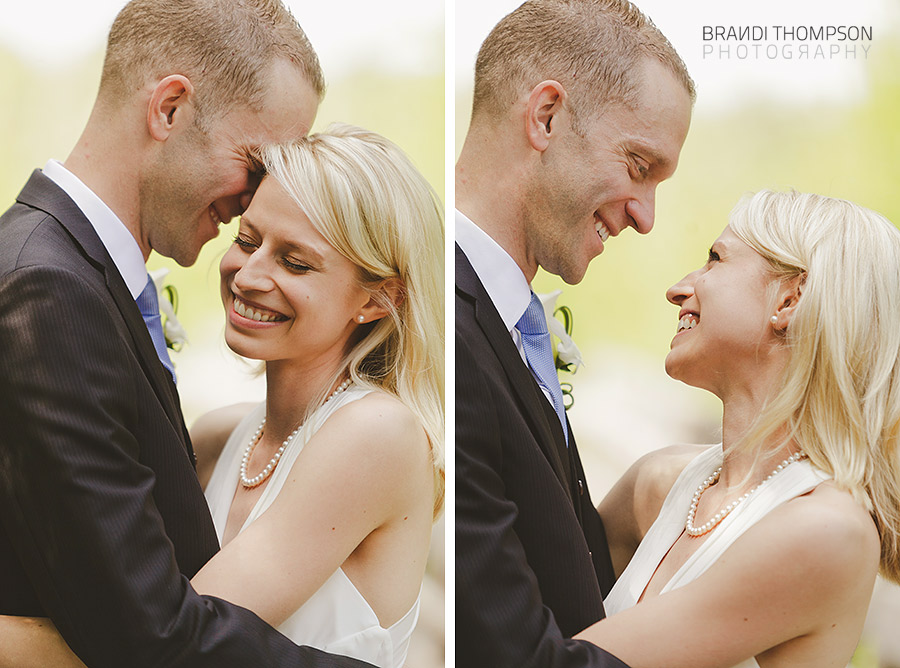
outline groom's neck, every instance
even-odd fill
[[[139,130],[128,120],[131,115],[122,110],[111,112],[98,102],[80,138],[64,163],[65,167],[77,177],[111,209],[140,244],[139,217],[139,180],[143,137]]]

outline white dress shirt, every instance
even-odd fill
[[[520,268],[508,253],[485,232],[457,209],[455,215],[456,242],[465,254],[492,301],[524,360],[524,351],[516,325],[529,305],[531,298],[531,288]]]
[[[510,334],[524,363],[528,366],[520,333],[515,327],[524,314],[531,300],[531,287],[518,265],[506,251],[484,231],[457,209],[455,215],[456,242],[466,255],[475,272],[495,306]],[[553,401],[549,392],[535,376],[546,399],[553,405]],[[529,370],[534,374],[529,365]]]
[[[132,234],[110,208],[77,177],[68,170],[59,162],[51,159],[43,169],[43,173],[64,191],[75,203],[92,225],[125,282],[133,298],[137,298],[143,290],[147,282],[148,274],[141,249]]]

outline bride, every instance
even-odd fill
[[[605,603],[609,617],[579,635],[611,652],[633,668],[653,667],[826,668],[847,666],[859,639],[877,573],[900,582],[900,255],[900,233],[886,218],[848,202],[809,194],[762,192],[739,203],[705,264],[668,290],[667,298],[681,310],[665,368],[672,377],[715,394],[723,401],[723,444],[698,450],[679,446],[652,454],[637,462],[599,506],[610,541],[615,569],[621,574]]]
[[[443,451],[443,374],[442,213],[436,197],[402,152],[382,137],[350,126],[333,126],[328,131],[287,146],[268,148],[262,157],[268,172],[241,221],[235,239],[220,265],[226,344],[241,356],[265,361],[267,393],[265,402],[249,411],[231,407],[201,418],[192,433],[201,477],[223,549],[191,580],[195,589],[247,607],[296,642],[352,657],[386,668],[401,668],[416,619],[433,521],[442,506],[444,482]],[[8,666],[81,665],[46,620],[25,620],[31,648]]]

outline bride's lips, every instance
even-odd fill
[[[691,330],[699,324],[700,316],[698,312],[687,309],[682,309],[679,313],[679,318],[677,326],[676,335],[680,334],[683,332]]]
[[[290,319],[286,315],[253,302],[248,301],[232,293],[232,307],[229,312],[229,318],[232,324],[249,329],[264,329],[279,325]]]

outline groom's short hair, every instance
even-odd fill
[[[583,114],[589,117],[608,103],[632,103],[641,83],[638,64],[648,57],[655,58],[670,70],[683,85],[693,101],[695,97],[694,84],[682,60],[667,39],[646,15],[627,0],[529,0],[501,20],[493,29],[480,48],[476,63],[472,119],[481,115],[502,117],[522,94],[544,80],[557,80],[568,92],[570,109],[575,119]]]
[[[317,55],[301,27],[280,0],[131,0],[118,14],[110,30],[100,86],[100,96],[111,103],[126,99],[149,81],[180,73],[190,79],[194,87],[198,122],[201,127],[210,120],[239,105],[258,109],[267,90],[270,67],[278,58],[292,62],[306,78],[320,99],[324,93],[325,83]]]

